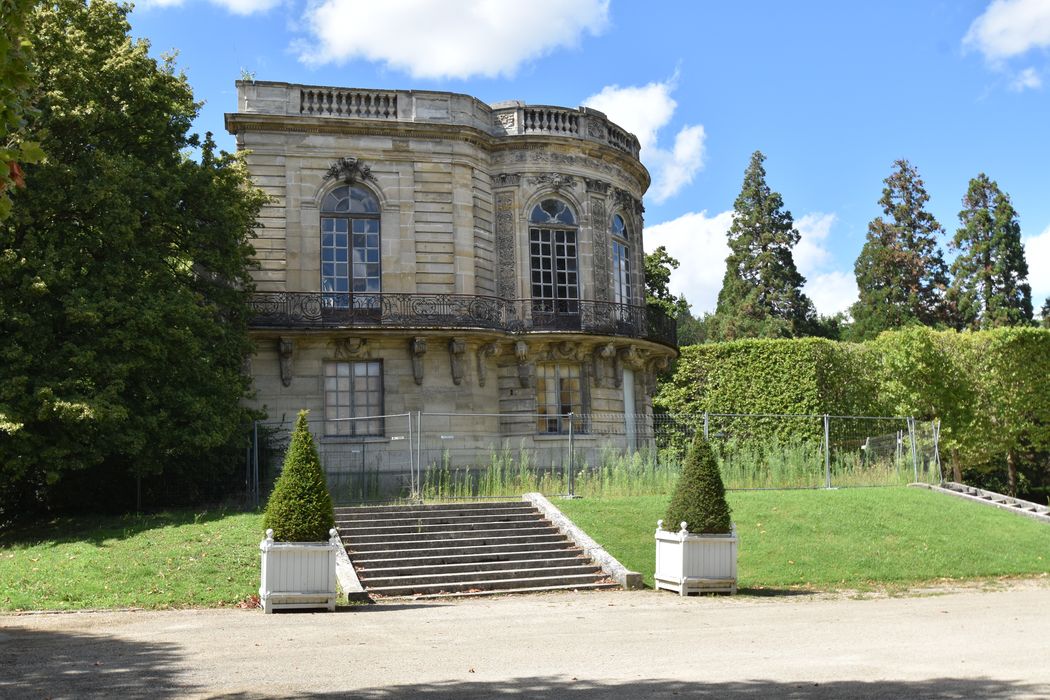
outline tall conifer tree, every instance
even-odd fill
[[[929,197],[916,169],[906,159],[894,162],[894,170],[886,179],[880,203],[884,215],[870,222],[865,244],[855,264],[855,271],[860,297],[851,309],[854,322],[851,336],[859,340],[873,337],[882,331],[913,324],[936,325],[947,322],[949,318],[945,295],[948,282],[947,269],[937,239],[944,232],[935,217],[924,208]]]
[[[768,187],[763,164],[765,157],[760,151],[755,151],[745,172],[741,191],[734,204],[734,220],[727,234],[730,253],[715,315],[711,319],[711,337],[726,340],[751,337],[796,337],[811,334],[815,321],[815,312],[812,301],[801,291],[806,279],[797,271],[792,252],[800,237],[790,212],[784,208],[782,196]]]
[[[1017,215],[1007,195],[1001,191],[996,183],[982,173],[970,180],[959,216],[961,226],[957,231],[951,244],[959,253],[951,267],[952,281],[949,291],[949,299],[956,312],[958,324],[964,328],[978,329],[1031,324],[1033,316],[1031,289],[1027,281],[1028,270]]]

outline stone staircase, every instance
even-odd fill
[[[501,502],[336,508],[336,524],[349,557],[366,592],[371,596],[427,598],[471,596],[561,590],[584,590],[618,588],[586,554],[556,528],[530,502]]]

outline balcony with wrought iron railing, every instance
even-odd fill
[[[322,292],[257,292],[251,298],[252,317],[249,324],[252,329],[325,329],[348,328],[424,330],[467,329],[495,330],[515,334],[538,332],[563,332],[645,339],[676,348],[676,322],[659,308],[586,300],[565,300],[505,299],[491,296],[455,294],[406,294],[400,293],[358,294]]]

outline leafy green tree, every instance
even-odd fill
[[[938,244],[938,237],[943,234],[943,229],[932,214],[924,209],[929,197],[916,169],[906,159],[894,162],[894,170],[886,179],[880,203],[884,214],[870,222],[865,244],[855,264],[855,271],[860,297],[852,308],[853,325],[850,337],[857,340],[872,338],[882,331],[914,324],[933,326],[946,323],[949,319],[945,296],[948,281],[947,268]]]
[[[1043,328],[1050,328],[1050,297],[1047,297],[1040,311],[1041,319],[1041,324]]]
[[[805,280],[796,268],[792,251],[800,237],[790,212],[784,209],[782,197],[767,186],[763,153],[755,151],[745,172],[741,191],[734,204],[734,220],[728,232],[730,252],[716,311],[709,330],[713,337],[724,340],[753,337],[796,337],[810,335],[816,317],[813,304],[802,291]]]
[[[308,411],[299,411],[297,420],[285,458],[283,468],[269,499],[264,514],[264,528],[274,530],[275,541],[298,542],[323,541],[328,540],[328,531],[335,526],[333,505],[317,450],[307,422]]]
[[[11,207],[10,189],[24,186],[22,165],[41,161],[43,154],[36,142],[25,139],[24,129],[27,115],[31,115],[30,94],[34,82],[31,64],[32,49],[26,34],[26,19],[34,4],[33,0],[0,0],[0,221],[7,217]]]
[[[960,225],[950,246],[959,252],[951,267],[952,281],[947,295],[954,308],[957,322],[961,327],[976,330],[1007,326],[1030,325],[1033,319],[1031,289],[1027,281],[1028,269],[1017,216],[1008,196],[983,173],[970,180],[959,216]]]
[[[251,239],[264,195],[251,185],[241,159],[216,152],[209,135],[202,144],[187,132],[198,108],[187,82],[168,58],[160,65],[148,55],[148,43],[129,38],[128,7],[105,1],[60,0],[37,7],[28,25],[37,42],[36,61],[40,99],[30,129],[43,135],[48,162],[26,167],[27,188],[15,193],[15,208],[0,230],[0,484],[34,500],[64,489],[77,498],[79,488],[95,489],[100,498],[116,499],[122,485],[146,475],[207,475],[234,467],[235,461],[216,463],[208,458],[243,434],[249,416],[241,402],[250,386],[242,365],[251,348],[247,333]],[[200,144],[199,163],[184,154]]]
[[[676,531],[682,522],[687,523],[687,530],[692,533],[723,534],[731,532],[731,510],[725,496],[725,489],[714,453],[702,435],[697,435],[686,455],[682,470],[671,498],[664,520],[664,528],[670,531]]]
[[[665,246],[659,246],[655,251],[644,255],[644,263],[646,298],[647,305],[656,306],[664,310],[667,315],[676,319],[680,314],[689,312],[689,306],[684,297],[676,296],[670,291],[669,284],[672,271],[680,266],[680,262],[668,253]]]

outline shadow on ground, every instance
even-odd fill
[[[1045,686],[988,679],[960,679],[944,678],[921,681],[894,681],[810,683],[789,683],[764,680],[755,680],[726,683],[689,683],[665,680],[646,680],[604,683],[553,678],[530,677],[491,682],[476,681],[394,686],[328,694],[295,693],[299,698],[355,698],[361,700],[386,700],[392,698],[489,698],[507,696],[526,698],[577,698],[584,700],[603,698],[629,699],[644,698],[787,698],[793,700],[844,698],[867,700],[913,698],[924,699],[1045,697],[1049,689]],[[213,695],[225,700],[261,700],[276,696],[245,694]]]
[[[12,626],[0,627],[0,698],[71,698],[94,697],[164,699],[182,697],[200,690],[177,680],[181,652],[176,645],[164,643],[130,642],[103,635],[33,630]]]

